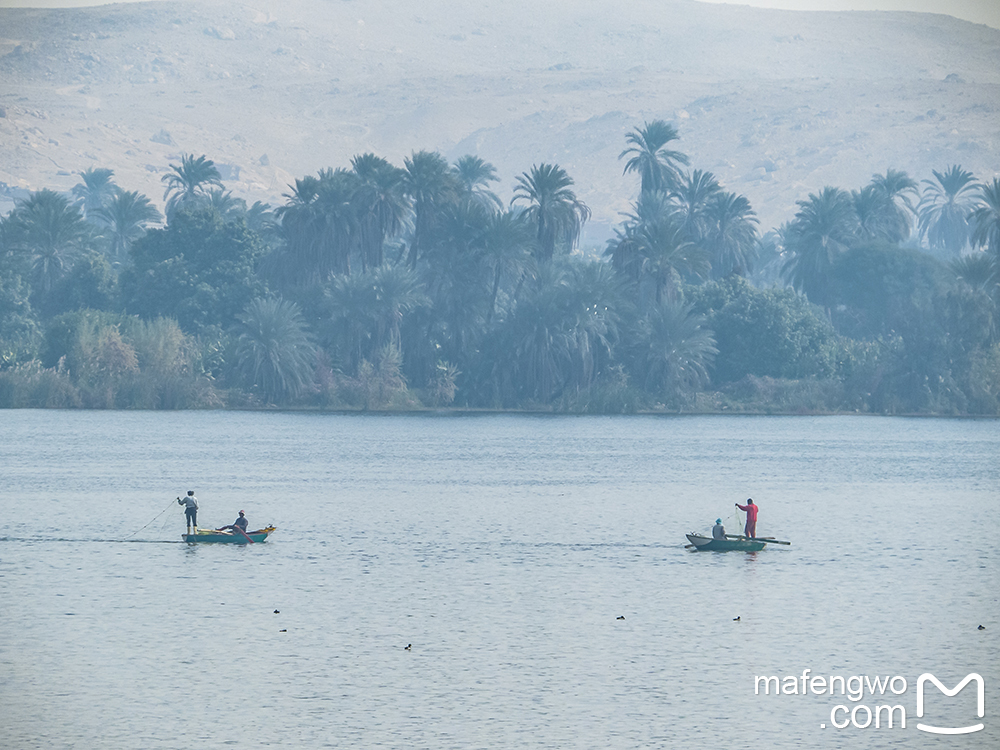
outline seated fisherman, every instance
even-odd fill
[[[239,510],[239,517],[235,520],[233,524],[222,527],[218,531],[227,530],[237,530],[237,528],[245,533],[247,532],[248,523],[243,510]]]
[[[717,519],[715,524],[712,530],[713,539],[720,540],[726,540],[726,533],[723,525],[721,519]]]

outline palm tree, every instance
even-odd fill
[[[346,358],[353,373],[363,359],[371,360],[372,355],[386,346],[401,348],[403,322],[408,315],[428,305],[430,301],[425,293],[415,272],[403,266],[382,266],[364,273],[335,277],[326,294],[329,319],[329,338],[339,344],[342,356]]]
[[[354,374],[362,360],[369,358],[374,348],[373,341],[375,337],[379,305],[379,295],[377,287],[373,284],[370,271],[350,276],[334,277],[324,293],[324,309],[326,320],[321,331],[324,346],[341,361],[346,363],[346,370]]]
[[[492,211],[481,203],[467,200],[449,206],[443,211],[436,228],[433,244],[429,246],[423,257],[426,263],[424,273],[429,293],[436,299],[450,305],[460,297],[471,303],[475,300],[481,302],[485,297],[481,283],[483,270],[478,260],[483,248],[485,233]]]
[[[456,174],[452,171],[444,157],[436,152],[421,151],[413,153],[411,157],[404,160],[406,175],[404,184],[407,193],[413,201],[414,217],[413,232],[409,250],[408,261],[411,268],[415,268],[418,260],[425,253],[446,206],[456,202],[460,193],[460,188]]]
[[[293,285],[318,281],[321,250],[322,218],[317,205],[320,183],[319,178],[310,175],[294,181],[290,186],[291,192],[282,195],[287,199],[286,204],[277,208],[275,214],[284,243],[284,248],[268,257],[264,264],[265,268],[273,265],[267,275],[273,279],[282,279],[288,284]]]
[[[5,236],[12,250],[25,253],[28,257],[36,283],[46,295],[57,279],[62,275],[86,240],[89,231],[79,209],[62,196],[48,189],[44,189],[33,193],[26,199],[17,203],[16,207],[5,220]]]
[[[913,218],[916,212],[910,197],[918,194],[918,184],[904,172],[887,168],[886,175],[874,174],[870,184],[887,200],[893,209],[891,218],[887,217],[886,224],[891,227],[889,241],[896,243],[904,242],[910,236]]]
[[[206,191],[201,199],[214,208],[225,221],[229,221],[238,217],[245,217],[247,210],[246,202],[241,198],[232,195],[232,193],[221,188],[214,188]]]
[[[744,276],[750,273],[757,256],[758,246],[757,217],[746,197],[734,193],[722,192],[712,200],[705,214],[709,229],[701,243],[711,258],[713,278],[720,279],[734,272]]]
[[[499,197],[488,188],[489,183],[499,181],[496,168],[491,164],[476,156],[466,155],[456,161],[453,168],[458,177],[465,196],[471,200],[481,203],[492,212],[502,209],[502,203]]]
[[[672,190],[680,181],[678,165],[689,165],[689,159],[684,153],[663,148],[670,142],[679,139],[678,131],[671,125],[661,120],[644,123],[644,128],[634,130],[626,135],[626,142],[632,144],[620,154],[619,159],[629,156],[623,173],[636,172],[641,176],[641,192]]]
[[[969,239],[969,226],[968,217],[974,191],[978,186],[972,173],[964,170],[958,165],[954,165],[943,173],[932,170],[936,181],[926,179],[922,181],[926,186],[918,207],[920,236],[927,239],[930,248],[944,250],[954,256],[959,256]]]
[[[275,214],[270,205],[256,200],[246,211],[246,219],[248,227],[255,232],[271,245],[278,235],[278,225]]]
[[[974,253],[954,259],[949,266],[957,277],[974,289],[992,295],[996,295],[1000,281],[1000,264],[988,253]]]
[[[784,286],[782,269],[786,261],[786,251],[785,238],[788,233],[789,225],[786,221],[776,230],[770,230],[758,239],[754,255],[756,256],[753,271],[749,279],[755,287],[762,288]]]
[[[993,255],[997,263],[1000,263],[1000,178],[994,178],[991,183],[980,186],[980,202],[975,205],[969,218],[972,229],[971,239],[973,246],[982,247]]]
[[[299,396],[312,382],[317,350],[297,304],[283,300],[258,298],[252,301],[239,317],[238,340],[236,349],[237,369],[246,383],[259,389],[267,402],[272,403]]]
[[[522,212],[507,211],[495,213],[489,218],[483,238],[481,257],[491,271],[492,281],[490,304],[485,324],[489,325],[495,312],[497,295],[503,278],[520,280],[528,269],[532,260],[533,236],[532,229]]]
[[[113,180],[114,171],[106,168],[95,168],[91,167],[80,173],[83,181],[72,188],[72,194],[76,200],[75,204],[80,207],[85,218],[89,219],[104,206],[116,193],[118,189]]]
[[[791,255],[786,262],[783,270],[794,288],[803,292],[814,303],[821,304],[826,300],[825,289],[828,274],[837,255],[843,252],[854,242],[856,235],[857,218],[851,195],[840,189],[827,186],[818,194],[810,194],[807,201],[796,201],[800,208],[788,229],[785,244]]]
[[[624,227],[615,240],[610,241],[605,254],[610,257],[614,268],[640,285],[640,291],[645,284],[652,284],[652,298],[658,305],[665,297],[673,299],[683,276],[701,277],[711,269],[704,247],[692,241],[685,225],[686,218],[683,209],[670,200],[666,194],[660,191],[642,193],[635,205],[634,213],[627,216]]]
[[[564,269],[554,264],[548,264],[540,270],[534,292],[518,305],[512,318],[508,321],[510,350],[502,354],[506,361],[500,363],[502,368],[510,371],[510,377],[524,396],[533,401],[547,402],[560,391],[566,381],[573,354],[575,339],[570,316],[564,301],[570,287],[571,278]]]
[[[527,201],[526,216],[536,227],[535,233],[540,261],[551,261],[558,244],[571,249],[575,245],[583,225],[590,218],[590,210],[569,187],[575,183],[559,165],[542,164],[532,167],[530,173],[523,173],[518,177],[511,206],[518,201]]]
[[[950,265],[952,270],[958,278],[978,293],[983,295],[990,302],[979,309],[989,317],[990,336],[994,341],[996,334],[996,315],[1000,307],[1000,260],[993,252],[977,252],[953,259]]]
[[[133,242],[144,235],[149,225],[161,221],[162,217],[160,213],[147,197],[135,191],[120,191],[104,206],[95,210],[94,214],[108,227],[111,243],[111,257],[120,264],[128,257],[128,252]]]
[[[368,152],[352,158],[352,168],[361,183],[355,200],[358,212],[360,253],[363,271],[383,265],[385,242],[400,234],[405,226],[410,208],[410,203],[405,193],[405,172],[395,167],[386,160]]]
[[[859,239],[871,241],[880,240],[891,242],[896,241],[900,231],[898,207],[887,197],[885,193],[873,184],[869,184],[858,191],[852,191],[851,196],[857,219],[857,232]]]
[[[643,223],[635,228],[634,237],[641,259],[640,274],[653,282],[655,303],[660,304],[666,299],[674,299],[683,276],[701,277],[709,271],[710,265],[704,249],[690,240],[684,227],[676,215],[654,223]]]
[[[671,193],[671,197],[681,208],[684,218],[684,228],[693,242],[701,242],[708,233],[711,222],[706,216],[714,200],[723,190],[712,173],[696,169],[690,175],[680,181]]]
[[[376,299],[378,306],[375,311],[376,330],[375,341],[380,346],[387,343],[399,347],[401,343],[401,327],[406,316],[419,308],[427,306],[430,301],[424,291],[416,274],[406,268],[395,266],[382,266],[371,272],[371,282],[377,293]]]
[[[626,215],[622,229],[615,229],[616,237],[608,240],[605,256],[610,258],[612,266],[620,273],[636,282],[641,278],[644,258],[638,238],[638,230],[640,226],[667,221],[677,224],[683,224],[683,218],[680,214],[680,209],[667,193],[660,191],[641,192],[633,207],[634,213]]]
[[[354,202],[361,182],[355,173],[342,169],[324,169],[315,176],[296,180],[291,193],[285,195],[289,202],[276,210],[287,245],[287,259],[293,266],[292,273],[283,274],[303,283],[314,283],[325,280],[332,274],[351,273],[351,252],[357,247],[358,225],[357,207]]]
[[[590,387],[612,363],[613,348],[618,341],[621,322],[620,310],[627,305],[622,295],[622,284],[609,264],[588,262],[584,264],[574,264],[572,284],[568,290],[564,307],[573,313],[574,319],[572,324],[573,342],[569,384],[575,386],[578,391]]]
[[[702,388],[709,380],[708,372],[718,351],[716,347],[713,331],[705,327],[705,316],[692,313],[691,307],[675,302],[668,302],[656,306],[645,319],[638,362],[640,379],[647,390],[660,396],[668,403],[673,402],[686,391]]]
[[[477,201],[463,200],[445,209],[436,229],[434,242],[425,254],[421,276],[433,305],[419,321],[420,333],[415,333],[404,352],[407,356],[407,362],[420,380],[432,377],[436,361],[442,358],[465,368],[465,358],[476,349],[475,340],[483,331],[488,310],[490,285],[489,268],[482,259],[492,209]],[[412,345],[423,341],[423,346]]]
[[[166,213],[169,218],[178,206],[205,193],[211,186],[223,188],[220,174],[212,161],[204,155],[196,158],[192,155],[183,154],[180,165],[170,165],[172,172],[163,176],[160,180],[167,185],[164,195],[166,202]]]
[[[356,200],[360,187],[360,180],[353,172],[339,168],[335,170],[328,169],[319,171],[319,189],[315,206],[319,213],[320,241],[320,255],[318,269],[322,278],[329,274],[351,274],[351,256],[359,249],[359,212]]]

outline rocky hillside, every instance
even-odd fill
[[[600,242],[636,195],[637,181],[621,175],[625,133],[647,119],[674,121],[694,166],[713,171],[728,188],[748,195],[767,229],[792,216],[796,201],[828,184],[854,189],[890,166],[920,179],[957,162],[983,179],[1000,171],[1000,31],[943,16],[907,13],[801,13],[704,4],[688,0],[577,0],[573,2],[429,0],[418,5],[396,0],[295,0],[257,8],[222,0],[183,0],[64,10],[0,9],[0,181],[21,189],[69,189],[87,166],[111,167],[120,185],[162,199],[161,176],[182,152],[207,155],[221,165],[228,189],[247,199],[279,203],[288,182],[326,166],[347,166],[351,155],[371,150],[399,164],[415,148],[439,149],[451,158],[472,152],[497,165],[507,197],[515,176],[537,162],[557,162],[569,171],[594,213],[589,241]]]

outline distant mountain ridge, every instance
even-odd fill
[[[182,152],[207,155],[224,167],[227,189],[247,199],[279,203],[291,180],[327,167],[347,166],[352,155],[371,150],[398,164],[415,149],[438,149],[451,158],[472,152],[495,164],[503,181],[497,191],[508,198],[515,176],[537,162],[555,162],[567,169],[594,214],[589,240],[599,242],[638,193],[634,176],[621,175],[625,132],[655,117],[676,123],[682,137],[675,147],[691,155],[692,166],[713,171],[728,189],[748,195],[765,230],[793,216],[796,201],[828,184],[855,189],[891,166],[919,179],[957,162],[983,179],[1000,172],[1000,30],[936,15],[909,13],[807,13],[704,4],[688,0],[633,0],[623,6],[606,0],[565,3],[486,0],[477,4],[445,0],[414,5],[386,0],[292,0],[276,10],[209,0],[203,2],[158,2],[66,10],[0,9],[0,182],[26,189],[71,187],[88,166],[112,167],[120,185],[162,199],[160,177]]]

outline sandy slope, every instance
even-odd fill
[[[289,181],[327,166],[346,166],[351,156],[370,149],[399,164],[414,148],[440,149],[450,157],[473,152],[497,165],[507,197],[515,176],[539,161],[556,161],[569,171],[595,215],[590,239],[597,242],[635,196],[636,180],[621,175],[625,132],[649,118],[675,121],[694,166],[712,170],[729,188],[749,195],[766,229],[792,216],[796,201],[828,184],[854,188],[891,166],[921,179],[956,162],[987,178],[1000,170],[1000,31],[934,15],[898,13],[798,13],[701,4],[687,0],[632,0],[623,8],[610,0],[406,3],[392,0],[293,0],[276,8],[207,0],[60,10],[0,10],[0,179],[18,187],[68,189],[87,166],[113,167],[120,185],[162,198],[161,175],[182,152],[204,153],[223,166],[229,190],[248,199],[279,203]]]

